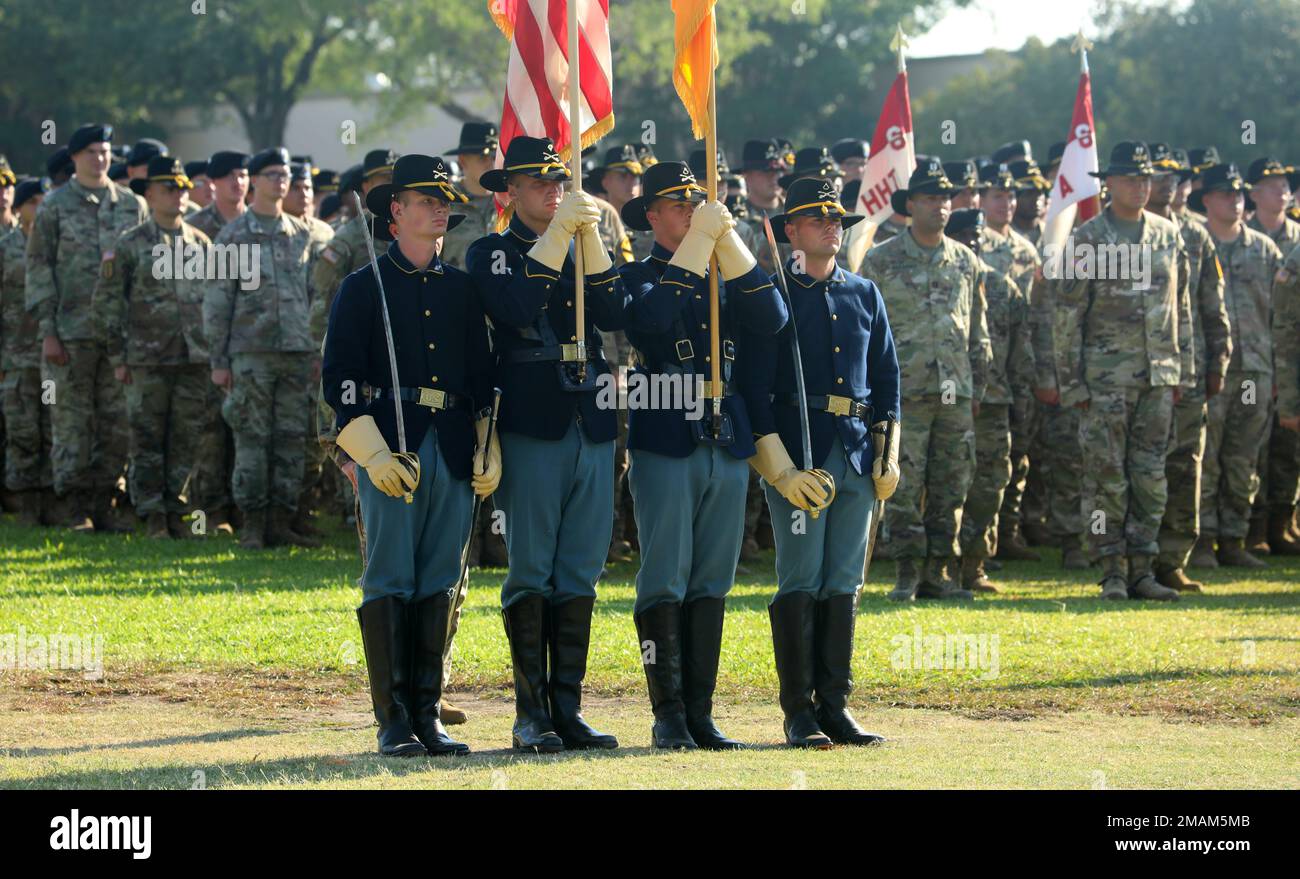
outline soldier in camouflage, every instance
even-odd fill
[[[44,181],[28,178],[14,186],[13,208],[20,225],[7,233],[0,233],[0,402],[6,417],[4,487],[17,498],[20,523],[28,525],[53,524],[53,487],[51,467],[51,442],[50,407],[43,404],[40,362],[40,335],[35,316],[25,308],[26,247],[37,211],[49,187]]]
[[[1275,555],[1300,555],[1300,534],[1296,534],[1294,522],[1297,492],[1300,487],[1300,463],[1295,433],[1282,428],[1273,418],[1267,440],[1262,444],[1258,467],[1262,484],[1253,505],[1251,531],[1247,540],[1248,547],[1257,546]],[[1252,213],[1246,227],[1268,234],[1284,257],[1300,242],[1300,224],[1285,214],[1292,194],[1288,175],[1296,169],[1283,165],[1275,157],[1265,156],[1253,161],[1247,170],[1246,181],[1251,187],[1245,209]]]
[[[1154,171],[1145,143],[1121,142],[1112,150],[1109,166],[1093,176],[1104,178],[1112,203],[1098,216],[1076,228],[1060,258],[1044,269],[1051,282],[1059,404],[1080,408],[1084,511],[1091,547],[1103,566],[1102,599],[1178,600],[1179,593],[1157,582],[1153,568],[1167,495],[1165,466],[1174,406],[1184,377],[1193,374],[1191,305],[1188,296],[1188,261],[1181,233],[1175,223],[1145,211]]]
[[[474,241],[494,231],[497,218],[496,206],[493,195],[479,185],[478,178],[493,166],[498,148],[499,138],[496,124],[469,121],[462,126],[458,145],[443,154],[455,156],[462,175],[459,186],[470,199],[468,204],[458,206],[457,212],[465,214],[465,220],[443,236],[440,258],[443,263],[463,269],[466,251]],[[504,545],[499,539],[502,551],[501,557],[504,561]]]
[[[145,177],[130,180],[131,190],[145,197],[151,212],[150,219],[119,236],[97,284],[92,301],[93,314],[115,377],[125,388],[130,453],[129,486],[134,508],[146,521],[147,534],[153,538],[185,538],[191,535],[182,518],[187,506],[181,497],[195,463],[198,436],[192,426],[203,422],[208,391],[207,350],[202,328],[202,305],[210,238],[182,222],[186,191],[192,187],[179,159],[157,154],[147,162]]]
[[[859,274],[877,283],[886,301],[901,370],[901,387],[907,413],[899,449],[901,475],[897,492],[886,512],[892,553],[898,564],[897,582],[889,598],[905,602],[916,598],[969,599],[974,595],[951,580],[947,570],[958,554],[962,509],[976,466],[974,419],[984,393],[991,356],[982,287],[983,265],[967,247],[943,236],[950,213],[952,186],[937,158],[929,158],[912,173],[907,187],[891,194],[893,210],[913,220],[909,230],[868,251]]]
[[[1275,345],[1277,412],[1280,425],[1294,433],[1300,432],[1300,244],[1292,249],[1275,275],[1273,290],[1274,315],[1272,328]]]
[[[112,512],[112,497],[126,460],[127,444],[122,387],[113,377],[104,346],[97,336],[89,304],[97,277],[112,268],[113,246],[122,232],[145,221],[145,206],[130,190],[107,180],[112,126],[91,123],[74,132],[67,147],[77,172],[69,183],[46,198],[35,218],[27,250],[26,306],[35,315],[42,340],[42,378],[54,382],[55,402],[51,409],[53,476],[56,493],[69,509],[69,525],[79,531],[122,531],[130,528]]]
[[[997,586],[988,578],[984,565],[994,551],[994,531],[1003,493],[1012,475],[1010,411],[1017,392],[1027,392],[1033,380],[1033,355],[1030,345],[1029,308],[1023,293],[1007,275],[984,263],[982,281],[985,294],[986,318],[992,355],[984,396],[974,420],[976,455],[974,474],[961,515],[961,586],[973,592],[999,592]],[[979,256],[985,227],[983,211],[969,208],[952,212],[944,233]]]
[[[208,281],[203,307],[204,327],[209,344],[212,382],[227,391],[222,411],[234,434],[236,454],[231,493],[245,517],[240,545],[251,550],[271,543],[313,547],[320,544],[291,528],[303,476],[303,439],[308,425],[308,387],[318,379],[318,350],[307,325],[312,296],[308,270],[315,255],[313,233],[305,223],[282,212],[282,201],[289,188],[289,155],[283,148],[271,148],[251,157],[248,166],[254,195],[248,211],[221,231],[214,243],[217,248],[237,247],[242,267],[248,259],[256,260],[261,277],[237,277]]]
[[[1147,210],[1179,225],[1187,253],[1189,268],[1189,295],[1193,308],[1193,374],[1180,381],[1181,396],[1174,406],[1172,429],[1166,465],[1167,503],[1159,534],[1160,549],[1154,572],[1160,584],[1182,591],[1201,591],[1203,585],[1186,577],[1185,569],[1199,533],[1201,480],[1205,445],[1207,401],[1221,392],[1231,353],[1230,327],[1223,297],[1223,275],[1212,238],[1199,221],[1190,220],[1190,214],[1175,214],[1171,202],[1176,189],[1191,177],[1191,168],[1167,144],[1155,143],[1149,145],[1155,172]]]
[[[1193,566],[1227,565],[1258,568],[1266,565],[1245,548],[1251,505],[1259,489],[1258,461],[1261,443],[1266,443],[1271,416],[1273,361],[1271,326],[1271,287],[1282,256],[1270,237],[1247,227],[1243,221],[1244,196],[1248,187],[1234,164],[1219,164],[1204,170],[1201,188],[1190,193],[1188,205],[1195,211],[1205,210],[1206,223],[1224,273],[1224,297],[1231,328],[1231,358],[1225,379],[1224,392],[1209,400],[1206,449],[1202,475],[1200,536],[1190,561]],[[1212,551],[1216,538],[1219,544],[1217,556]]]
[[[233,533],[233,519],[239,514],[231,499],[230,487],[234,464],[234,437],[220,413],[224,396],[223,390],[209,383],[206,415],[191,494],[193,505],[206,513],[208,530],[214,533]],[[217,151],[208,159],[207,171],[214,196],[210,204],[185,219],[187,224],[202,232],[214,241],[223,227],[245,213],[249,184],[247,168],[248,154],[236,151]]]

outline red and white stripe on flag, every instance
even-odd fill
[[[915,164],[912,120],[906,70],[899,72],[884,102],[873,134],[868,161],[864,172],[855,213],[864,215],[869,223],[878,224],[885,222],[894,212],[890,202],[892,192],[905,188]]]
[[[1091,98],[1090,74],[1085,70],[1080,76],[1069,135],[1049,200],[1045,226],[1050,232],[1043,236],[1044,243],[1061,243],[1073,225],[1076,212],[1082,220],[1087,220],[1096,214],[1101,181],[1088,173],[1098,171],[1099,165]]]
[[[488,11],[510,44],[506,91],[503,104],[498,161],[500,166],[504,150],[515,136],[551,137],[562,156],[567,156],[571,139],[569,115],[568,0],[488,0]],[[612,68],[608,23],[610,0],[570,0],[578,4],[581,128],[579,149],[586,147],[613,129]]]

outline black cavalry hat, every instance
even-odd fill
[[[392,171],[399,154],[390,149],[376,149],[366,153],[362,165],[362,180],[368,179],[376,174]]]
[[[463,154],[492,155],[497,151],[499,143],[499,134],[496,124],[485,122],[466,122],[462,126],[457,147],[444,151],[443,155],[459,155]]]
[[[998,188],[1012,191],[1016,190],[1016,182],[1008,163],[991,163],[984,166],[980,171],[980,180],[986,189]]]
[[[805,177],[794,181],[787,192],[785,211],[770,218],[775,239],[779,242],[789,243],[783,227],[786,223],[800,216],[827,217],[838,217],[845,230],[866,218],[862,215],[850,214],[843,206],[831,180]]]
[[[1193,147],[1188,149],[1189,162],[1195,175],[1198,176],[1211,166],[1222,163],[1216,146],[1204,146],[1202,147]]]
[[[854,138],[846,138],[838,141],[830,147],[830,156],[838,163],[842,163],[846,160],[852,158],[867,159],[869,150],[867,143],[862,140]]]
[[[194,189],[194,185],[185,172],[183,164],[179,158],[162,155],[157,155],[147,161],[147,177],[129,180],[130,189],[137,194],[143,195],[149,184],[157,182],[170,183],[184,190]]]
[[[1108,176],[1152,176],[1155,172],[1150,151],[1145,143],[1138,141],[1124,141],[1115,145],[1112,149],[1107,167],[1095,172],[1087,172],[1092,176],[1103,179]]]
[[[410,153],[397,159],[393,167],[393,182],[374,187],[365,198],[366,207],[375,216],[377,228],[384,231],[392,221],[391,204],[398,193],[408,190],[429,194],[453,204],[468,202],[468,197],[454,186],[451,180],[451,167],[443,158]],[[453,229],[465,219],[464,214],[450,214],[446,231]]]
[[[796,153],[793,171],[779,178],[779,185],[786,190],[797,180],[804,177],[827,179],[843,178],[837,162],[832,158],[827,148],[823,146],[801,149]]]
[[[1053,168],[1059,166],[1062,159],[1067,144],[1063,141],[1058,141],[1053,143],[1049,146],[1047,163],[1046,168],[1049,172]]]
[[[952,184],[959,190],[970,189],[982,190],[989,188],[990,184],[983,182],[980,178],[975,162],[971,160],[961,160],[963,161],[947,162],[943,163],[943,169]]]
[[[910,216],[906,206],[907,199],[912,196],[923,194],[944,194],[951,195],[955,188],[944,171],[942,163],[935,157],[927,157],[920,162],[910,176],[907,188],[894,191],[891,195],[891,205],[895,211],[902,216]]]
[[[742,153],[742,171],[757,170],[785,170],[785,166],[781,147],[774,138],[765,140],[750,140],[745,142]]]
[[[688,164],[699,180],[707,180],[707,165],[705,153],[706,149],[696,149],[691,152]],[[724,151],[718,149],[716,154],[718,179],[720,183],[739,178],[731,170]]]
[[[1201,173],[1202,187],[1189,194],[1187,203],[1192,210],[1200,213],[1204,212],[1204,195],[1208,192],[1215,191],[1248,192],[1252,186],[1243,179],[1235,163],[1220,163],[1210,166]]]
[[[1244,180],[1252,186],[1269,177],[1280,176],[1288,176],[1297,170],[1289,166],[1285,166],[1278,160],[1270,155],[1254,160],[1249,166]]]
[[[1050,191],[1052,187],[1035,161],[1031,159],[1025,159],[1008,162],[1008,167],[1016,182],[1016,188],[1020,190],[1029,190]]]
[[[544,180],[559,181],[570,180],[571,173],[559,154],[550,138],[537,138],[521,135],[512,139],[506,150],[503,168],[489,170],[480,176],[479,182],[482,187],[492,192],[506,192],[510,175],[518,173]]]
[[[1033,159],[1031,143],[1027,140],[1021,140],[1004,144],[996,149],[991,155],[991,159],[994,164],[999,164],[1005,162],[1009,164],[1015,161]]]
[[[691,168],[684,163],[673,161],[659,161],[644,173],[642,180],[642,194],[625,203],[620,212],[624,224],[629,228],[640,231],[649,231],[651,227],[645,213],[655,200],[661,198],[698,203],[705,199],[708,191],[699,184]]]
[[[1178,174],[1180,181],[1190,179],[1193,175],[1193,171],[1184,159],[1180,157],[1176,151],[1166,143],[1155,142],[1148,145],[1152,166],[1157,174],[1170,173]]]
[[[605,152],[603,162],[593,166],[585,173],[591,185],[587,188],[597,192],[604,192],[604,187],[600,178],[608,171],[622,170],[640,177],[644,171],[644,167],[641,163],[635,145],[631,144],[610,147]]]

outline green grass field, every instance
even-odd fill
[[[766,606],[774,587],[771,554],[741,575],[729,601],[718,701],[727,730],[759,746],[741,755],[657,754],[645,749],[650,718],[632,616],[634,567],[613,568],[600,583],[588,678],[588,717],[618,734],[627,747],[611,754],[522,757],[507,752],[511,715],[509,658],[497,606],[501,571],[474,571],[448,696],[472,709],[471,723],[453,730],[476,749],[469,759],[396,765],[376,758],[355,608],[359,598],[354,536],[336,527],[324,549],[239,552],[230,537],[183,543],[20,529],[7,519],[0,523],[0,634],[101,636],[103,677],[94,681],[78,670],[32,667],[0,672],[0,787],[188,787],[199,770],[207,786],[704,787],[995,787],[1300,786],[1300,561],[1276,559],[1262,577],[1204,571],[1209,592],[1171,605],[1097,600],[1096,574],[1062,572],[1053,553],[1044,563],[1011,565],[998,575],[1005,594],[967,604],[896,606],[883,599],[894,574],[891,563],[876,564],[860,604],[853,709],[863,724],[891,737],[884,748],[801,755],[779,746],[781,732]]]

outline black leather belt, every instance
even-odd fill
[[[560,345],[517,348],[502,352],[500,356],[503,364],[551,362],[578,362],[582,360],[578,353],[578,345],[574,343]],[[604,359],[601,347],[588,346],[586,362],[596,362]]]
[[[841,416],[853,416],[868,422],[871,412],[871,407],[852,398],[835,395],[807,395],[807,403],[811,411],[824,411]],[[780,401],[788,405],[798,407],[799,401],[797,394],[789,394],[781,396]]]
[[[679,365],[666,362],[656,368],[648,365],[641,359],[638,351],[636,358],[637,365],[651,372],[656,372],[669,375],[681,375],[686,381],[694,381],[698,375],[702,379],[702,374],[688,372]],[[722,383],[723,390],[722,397],[728,397],[733,396],[739,393],[736,383],[725,379]],[[700,393],[703,398],[712,398],[712,380],[704,379],[698,384],[703,387]]]
[[[398,388],[398,395],[402,401],[410,402],[436,410],[471,410],[471,400],[466,396],[442,390],[421,387],[417,388]],[[390,388],[380,388],[373,391],[371,399],[392,399],[393,395]]]

